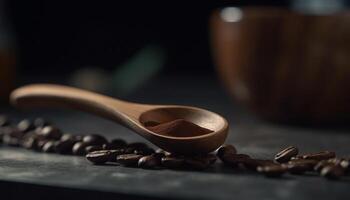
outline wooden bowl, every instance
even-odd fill
[[[211,19],[212,50],[218,71],[229,92],[237,99],[245,104],[263,118],[278,121],[312,124],[339,123],[349,122],[350,116],[350,12],[346,11],[323,15],[304,14],[281,8],[268,8],[252,7],[242,8],[228,7],[214,12]]]

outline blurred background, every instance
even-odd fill
[[[323,121],[347,121],[349,106],[342,106],[348,102],[350,95],[343,95],[348,88],[349,38],[347,34],[349,25],[347,10],[349,2],[345,0],[293,0],[260,1],[256,0],[183,2],[129,2],[65,1],[40,1],[0,0],[0,96],[3,108],[8,102],[8,94],[14,87],[30,83],[46,82],[66,84],[110,94],[117,97],[151,103],[189,103],[214,109],[223,101],[232,106],[236,106],[227,102],[241,102],[264,118],[280,121],[318,122]],[[335,94],[331,92],[314,110],[304,110],[326,93],[313,89],[321,87],[319,82],[329,82],[322,77],[328,75],[332,68],[339,68],[337,74],[331,81],[334,86],[325,90],[331,91],[335,88],[344,88]],[[343,59],[339,65],[332,61],[325,66],[320,62],[312,62],[329,54],[322,50],[318,54],[317,45],[322,49],[334,50],[339,49]],[[310,85],[303,93],[281,93],[294,85],[290,81],[274,82],[288,79],[301,80],[298,91]],[[301,50],[308,39],[324,34],[319,40],[307,46],[315,50],[308,50],[298,54],[292,53]],[[299,46],[291,48],[285,41],[298,41],[305,35],[309,35]],[[301,60],[313,56],[308,63],[299,62],[287,66],[290,60]],[[323,109],[329,105],[328,96],[333,96],[331,105],[340,100],[339,106]],[[300,19],[303,26],[289,26],[295,19]],[[298,71],[286,71],[275,73],[277,69],[294,69],[299,66]],[[300,100],[307,94],[314,97],[306,101]],[[256,41],[252,43],[236,44],[235,41]],[[299,74],[321,74],[319,78]],[[333,32],[340,32],[340,35],[327,35],[333,28]],[[318,65],[330,71],[316,70]],[[280,89],[271,89],[273,85],[282,85]],[[327,21],[328,17],[337,16],[336,20]],[[236,100],[231,101],[228,94],[232,94]],[[284,79],[284,73],[294,75]],[[152,90],[146,90],[147,85],[153,85]],[[195,99],[191,101],[182,100],[188,97]],[[272,96],[274,100],[263,100]],[[339,21],[335,28],[333,21]],[[332,38],[338,38],[337,42],[333,42]],[[224,87],[220,87],[220,82],[224,82]],[[274,74],[273,78],[265,74]],[[322,46],[324,40],[328,42]],[[294,34],[295,29],[300,31]]]

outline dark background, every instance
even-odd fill
[[[27,1],[14,0],[6,2],[10,19],[15,36],[18,59],[18,68],[22,75],[42,74],[51,75],[72,73],[77,68],[88,66],[93,66],[108,69],[114,69],[147,44],[154,44],[159,45],[166,50],[166,68],[162,73],[181,74],[192,72],[209,75],[214,71],[210,53],[209,32],[208,22],[210,15],[215,9],[226,6],[241,6],[252,5],[275,6],[287,6],[289,1],[240,1],[198,1],[184,2],[170,1],[164,2],[112,1]]]

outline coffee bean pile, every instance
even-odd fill
[[[187,157],[179,155],[172,155],[160,149],[156,150],[141,142],[129,143],[119,138],[109,141],[101,135],[96,134],[82,135],[74,135],[65,133],[53,124],[41,118],[33,120],[25,119],[16,124],[11,123],[9,119],[5,116],[0,115],[0,143],[10,146],[21,147],[39,152],[63,154],[68,155],[86,156],[86,159],[95,164],[115,163],[127,167],[138,167],[146,169],[158,169],[162,168],[179,169],[190,169],[201,170],[207,168],[216,161],[216,156],[212,154]]]
[[[233,145],[227,144],[222,146],[216,151],[216,155],[212,154],[191,156],[177,155],[166,152],[160,149],[155,150],[142,142],[128,143],[122,139],[117,138],[109,141],[101,135],[96,134],[82,135],[75,135],[64,133],[57,127],[42,118],[38,118],[34,120],[25,119],[14,125],[6,116],[0,115],[0,143],[10,146],[22,147],[40,152],[70,155],[85,156],[87,160],[96,165],[100,165],[108,163],[113,163],[127,167],[137,167],[147,169],[178,169],[203,170],[208,168],[215,163],[218,157],[225,165],[230,167],[234,170],[247,170],[263,174],[268,177],[279,177],[287,173],[296,174],[313,173],[317,173],[326,178],[331,179],[337,179],[344,175],[350,174],[349,158],[337,158],[335,152],[329,151],[324,151],[315,153],[299,154],[298,148],[291,146],[284,149],[277,153],[273,159],[257,159],[245,154],[240,154]]]
[[[230,145],[224,145],[218,149],[217,156],[221,159],[223,163],[231,167],[249,170],[264,174],[268,177],[279,177],[286,173],[296,174],[300,175],[306,173],[317,173],[322,176],[329,179],[338,179],[342,176],[350,173],[350,158],[337,158],[335,152],[329,151],[323,151],[315,153],[299,154],[298,147],[290,146],[282,150],[276,154],[273,160],[259,159],[255,159],[245,154],[238,154],[234,146]]]

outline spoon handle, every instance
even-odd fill
[[[35,85],[30,85],[19,88],[12,92],[10,98],[11,103],[16,106],[21,108],[44,107],[51,107],[56,108],[56,107],[76,109],[95,114],[111,120],[116,121],[124,125],[129,124],[130,118],[136,121],[141,112],[147,108],[147,105],[126,102],[88,91],[71,87],[48,84],[33,84]]]

